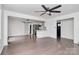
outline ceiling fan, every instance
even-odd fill
[[[41,5],[41,7],[46,11],[34,11],[37,12],[44,12],[39,16],[41,16],[47,13],[50,17],[52,14],[53,13],[61,13],[61,11],[55,11],[57,10],[54,10],[58,8],[62,6],[60,5],[56,6],[52,8],[46,7],[45,5]]]

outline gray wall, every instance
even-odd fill
[[[21,21],[18,19],[9,17],[8,20],[8,27],[9,25],[8,30],[8,36],[15,36],[22,35],[26,35],[25,28],[25,24]]]
[[[73,18],[71,18],[61,21],[61,37],[70,39],[74,39],[74,22]]]

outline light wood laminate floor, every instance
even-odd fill
[[[27,36],[21,36],[19,37],[13,37],[9,38],[9,43],[10,41],[9,45],[4,48],[2,52],[2,55],[75,55],[79,54],[79,46],[75,44],[73,44],[73,41],[68,39],[61,39],[61,41],[57,41],[56,39],[49,37],[40,38],[35,40],[27,38]]]

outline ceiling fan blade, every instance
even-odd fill
[[[33,11],[36,12],[46,12],[44,11]]]
[[[40,16],[44,15],[46,12],[45,12],[40,15]]]
[[[49,11],[52,12],[57,13],[61,13],[61,11]]]
[[[60,5],[59,5],[55,7],[50,9],[50,11],[58,8],[62,6]]]
[[[41,5],[44,9],[44,10],[48,11],[48,9],[44,6],[46,5]]]

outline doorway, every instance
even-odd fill
[[[57,28],[57,40],[65,39],[69,39],[73,40],[74,38],[74,18],[68,18],[66,19],[58,20],[56,24]]]
[[[30,24],[30,30],[29,35],[30,33],[30,39],[36,39],[37,35],[37,32],[36,25],[32,24],[31,26]]]
[[[57,40],[60,40],[61,38],[61,25],[60,27],[61,22],[59,21],[57,21]]]
[[[34,24],[30,25],[30,34],[29,32],[30,36],[30,40],[31,38],[36,40],[37,36],[37,30],[39,30],[41,26],[40,24]]]

